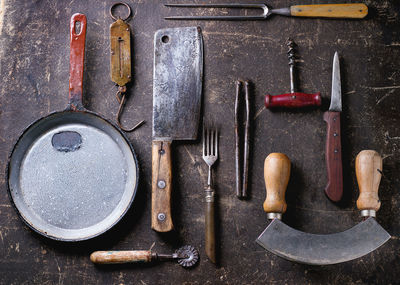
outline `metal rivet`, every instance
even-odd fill
[[[293,94],[292,99],[296,99],[296,96],[294,95]]]
[[[158,188],[164,189],[166,186],[166,184],[164,180],[159,180],[157,184]]]
[[[162,149],[158,151],[160,152],[159,153],[162,155],[166,152],[164,151],[166,150]]]
[[[160,221],[164,221],[166,219],[166,215],[163,213],[159,213],[157,217],[158,220]]]
[[[339,135],[336,133],[333,134],[335,138],[337,136]]]
[[[335,148],[334,153],[338,153],[338,150],[336,149]]]

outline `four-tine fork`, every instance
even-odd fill
[[[212,180],[212,171],[211,173],[212,165],[218,160],[218,130],[208,127],[207,128],[204,124],[203,129],[203,159],[209,167],[208,175],[207,186],[205,190],[206,195],[205,198],[206,203],[205,212],[205,245],[206,253],[211,262],[216,263],[215,248],[215,232],[214,209],[214,192]]]

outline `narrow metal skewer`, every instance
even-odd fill
[[[235,162],[236,170],[236,194],[239,199],[242,195],[241,186],[240,163],[240,150],[239,143],[240,145],[239,138],[239,96],[242,83],[239,79],[236,82],[235,104],[235,119],[234,123],[235,131]]]
[[[243,173],[243,178],[242,180],[243,182],[241,194],[242,197],[245,198],[247,197],[248,175],[249,155],[249,142],[250,120],[250,114],[249,93],[249,81],[245,81],[244,83],[245,87],[245,93],[246,115],[245,129],[244,138],[244,146]]]

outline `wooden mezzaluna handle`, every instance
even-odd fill
[[[151,262],[152,254],[150,250],[137,250],[135,251],[98,251],[94,252],[90,255],[90,259],[93,263],[100,264],[119,264],[124,263],[147,262]]]
[[[357,201],[357,206],[359,210],[369,210],[378,211],[380,207],[381,203],[378,196],[378,191],[381,178],[381,172],[383,168],[381,156],[377,152],[373,150],[363,150],[357,155],[356,160],[356,175],[360,193],[359,197]]]
[[[290,9],[291,16],[304,17],[316,17],[339,18],[364,18],[368,13],[368,8],[365,4],[361,3],[352,3],[350,4],[330,4],[308,5],[299,5],[291,6]]]
[[[152,229],[159,232],[166,232],[170,231],[174,228],[171,215],[171,201],[172,179],[171,145],[171,141],[153,141],[152,150],[152,209],[151,213]]]
[[[266,190],[266,199],[263,205],[264,211],[268,213],[275,213],[282,214],[286,212],[287,205],[285,199],[285,194],[289,179],[290,175],[290,161],[288,157],[284,154],[280,153],[272,153],[267,156],[264,165],[264,175]]]

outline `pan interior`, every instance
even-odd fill
[[[137,179],[137,167],[136,160],[130,146],[118,130],[100,117],[90,113],[63,112],[51,115],[33,124],[23,135],[18,142],[11,156],[9,168],[9,185],[11,196],[23,219],[36,230],[52,238],[66,240],[82,240],[98,235],[113,226],[123,215],[129,207],[135,195]]]

